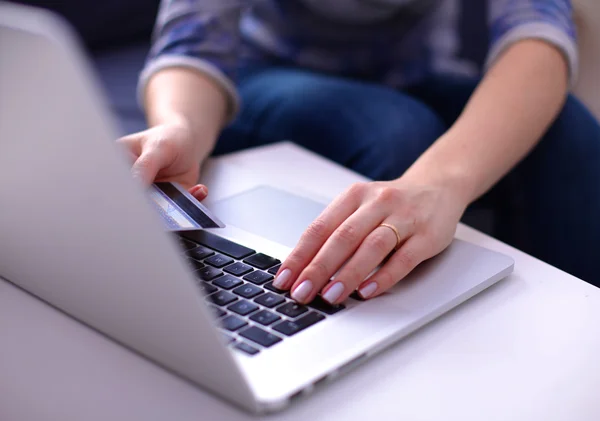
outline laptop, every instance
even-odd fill
[[[217,200],[207,211],[219,219],[214,228],[167,230],[155,208],[149,204],[148,191],[131,178],[129,158],[115,141],[119,136],[93,73],[73,33],[59,18],[37,9],[0,4],[0,195],[3,207],[0,217],[0,276],[154,362],[247,411],[262,413],[277,411],[366,360],[507,276],[513,270],[512,258],[457,240],[443,253],[418,267],[411,275],[386,294],[367,302],[352,298],[336,308],[318,300],[305,307],[298,305],[271,284],[275,272],[308,222],[323,209],[324,203],[265,185]]]

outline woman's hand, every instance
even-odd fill
[[[293,298],[300,303],[310,303],[319,292],[331,304],[341,303],[356,289],[364,300],[380,295],[401,280],[419,264],[441,252],[451,243],[458,223],[468,203],[447,186],[425,185],[401,179],[391,182],[376,182],[355,184],[333,202],[308,228],[293,251],[282,265],[274,283],[277,288],[286,290],[291,288]],[[389,255],[388,259],[378,271],[368,277]],[[330,280],[335,273],[335,280]]]
[[[197,184],[200,171],[200,163],[209,156],[225,120],[228,98],[221,88],[208,77],[199,72],[179,67],[169,67],[159,71],[150,78],[144,92],[144,106],[150,129],[123,138],[118,141],[128,149],[133,160],[133,175],[147,184],[157,181],[171,181],[178,182],[186,188],[199,200],[203,200],[207,194],[207,187]]]
[[[125,146],[129,152],[133,161],[132,172],[134,176],[148,185],[155,181],[171,181],[181,183],[198,201],[206,198],[208,192],[206,187],[197,183],[200,171],[199,156],[196,146],[199,142],[194,138],[192,131],[183,125],[166,124],[156,126],[144,131],[121,138],[119,142]]]

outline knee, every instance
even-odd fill
[[[369,135],[369,149],[364,153],[363,163],[369,167],[370,176],[375,179],[382,180],[391,180],[400,176],[445,132],[446,128],[441,117],[424,104],[409,97],[402,97],[401,101],[384,110],[375,110],[371,119],[372,125]]]
[[[389,88],[331,77],[295,72],[292,78],[289,74],[279,73],[274,77],[270,76],[269,106],[263,103],[260,108],[270,110],[263,113],[262,123],[258,129],[264,142],[286,139],[291,140],[372,178],[385,179],[399,176],[426,149],[444,132],[444,123],[431,109],[420,102]],[[247,104],[251,109],[254,104]]]
[[[400,97],[396,92],[390,91],[394,98],[388,98],[384,95],[359,98],[351,97],[339,103],[333,103],[317,95],[310,101],[298,103],[292,100],[282,107],[282,121],[289,121],[294,129],[290,135],[293,140],[305,144],[313,142],[318,151],[346,166],[372,179],[381,180],[390,180],[398,177],[444,132],[444,126],[440,118],[424,105],[409,98]]]
[[[583,159],[586,157],[594,157],[598,159],[600,150],[600,126],[597,120],[586,107],[574,95],[569,95],[562,110],[545,135],[540,143],[539,148],[554,156],[560,153],[563,159],[570,157],[578,159]]]
[[[526,175],[526,182],[536,184],[548,184],[558,186],[568,186],[582,188],[582,183],[587,185],[600,179],[600,126],[595,118],[577,98],[569,96],[561,112],[537,146],[521,166]]]

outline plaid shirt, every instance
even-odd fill
[[[461,11],[457,0],[172,0],[162,0],[147,65],[141,75],[138,93],[141,99],[148,79],[157,71],[172,66],[193,68],[211,77],[229,93],[232,118],[236,113],[239,102],[235,86],[236,72],[243,66],[278,64],[298,66],[324,72],[369,78],[394,87],[401,87],[421,80],[432,72],[476,73],[480,69],[456,56],[461,47],[458,26]],[[520,40],[532,38],[544,40],[558,48],[569,62],[571,83],[577,74],[576,32],[572,17],[571,0],[480,0],[488,3],[488,21],[490,45],[486,66],[490,66],[507,47]]]

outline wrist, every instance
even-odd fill
[[[193,158],[200,165],[210,154],[215,144],[219,134],[220,127],[211,120],[203,121],[197,119],[193,120],[184,115],[174,113],[155,121],[151,128],[159,128],[160,132],[170,137],[177,142],[188,157]]]
[[[167,115],[160,116],[162,118],[153,120],[153,122],[149,124],[150,127],[161,126],[169,126],[186,132],[191,139],[197,139],[215,138],[218,136],[221,129],[220,125],[216,120],[198,117],[192,118],[186,115],[174,112]]]
[[[145,99],[145,107],[149,126],[166,125],[175,125],[186,127],[197,135],[211,135],[216,137],[225,124],[227,118],[228,98],[225,92],[210,78],[198,72],[182,68],[167,68],[155,74],[148,82]]]
[[[470,169],[460,164],[446,160],[441,162],[433,157],[422,156],[422,158],[415,162],[397,181],[404,183],[409,182],[415,184],[442,189],[446,191],[466,206],[476,199],[476,183],[474,179],[474,175]]]

